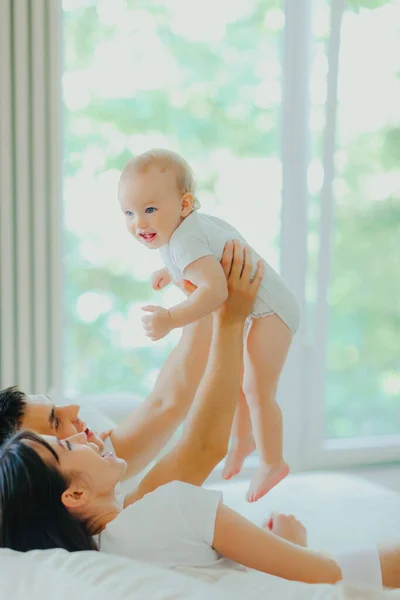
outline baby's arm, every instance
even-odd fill
[[[270,531],[258,527],[220,502],[216,516],[213,546],[220,554],[247,567],[286,579],[311,583],[335,583],[342,579],[342,572],[336,561],[324,554],[310,550],[286,540]]]
[[[195,285],[197,288],[186,301],[169,309],[172,327],[177,328],[185,326],[211,313],[226,300],[228,295],[227,282],[222,266],[215,256],[208,255],[196,260],[185,268],[184,277]]]

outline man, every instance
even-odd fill
[[[128,467],[126,476],[129,477],[142,471],[155,457],[168,441],[177,427],[186,416],[202,377],[207,363],[212,326],[212,317],[208,316],[184,329],[181,339],[166,361],[157,379],[154,389],[145,401],[132,412],[121,424],[111,431],[104,434],[94,433],[79,417],[79,405],[56,406],[47,396],[28,395],[15,388],[9,388],[0,392],[0,444],[10,434],[21,428],[30,429],[42,434],[56,435],[61,440],[84,430],[89,441],[93,441],[100,447],[105,443],[107,449],[113,449],[116,454],[127,461]],[[243,251],[239,244],[227,244],[221,261],[228,279],[235,256],[243,267]],[[228,300],[235,300],[237,290],[231,287]],[[181,399],[180,403],[173,402],[176,397]]]
[[[79,416],[80,405],[76,404],[62,405],[55,405],[51,399],[43,395],[28,395],[13,387],[0,392],[0,444],[11,433],[19,429],[30,429],[41,434],[56,435],[60,440],[84,431],[89,441],[96,443],[101,449],[104,443],[107,450],[114,450],[118,456],[125,459],[128,463],[127,476],[131,476],[143,470],[166,444],[179,424],[185,417],[204,371],[207,360],[209,339],[211,327],[211,316],[185,328],[178,344],[169,356],[160,372],[153,390],[143,403],[133,410],[123,422],[110,432],[103,433],[93,432]],[[184,400],[179,407],[173,400],[178,396]],[[190,372],[190,378],[185,374]]]

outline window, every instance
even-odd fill
[[[151,272],[160,266],[158,253],[151,253],[128,237],[116,195],[119,172],[132,155],[154,146],[168,147],[182,153],[192,165],[197,176],[203,210],[228,218],[276,268],[279,262],[281,166],[279,155],[279,109],[281,98],[279,51],[284,15],[277,2],[261,0],[180,1],[172,2],[64,0],[65,69],[63,79],[65,111],[65,176],[64,181],[66,346],[65,383],[67,395],[130,392],[143,396],[151,388],[160,365],[177,338],[177,333],[156,344],[148,341],[141,327],[141,306],[150,302],[170,305],[181,298],[180,293],[172,288],[161,294],[152,293],[149,282]]]
[[[395,2],[379,2],[374,10],[346,8],[343,13],[339,29],[337,121],[331,203],[321,187],[326,158],[323,144],[330,126],[325,119],[327,98],[332,75],[327,38],[333,23],[328,3],[316,1],[314,11],[315,45],[311,97],[311,125],[314,135],[314,154],[309,173],[313,193],[310,212],[308,296],[311,319],[311,337],[314,343],[310,379],[317,379],[317,386],[311,384],[314,419],[317,423],[319,443],[331,448],[384,446],[393,444],[391,436],[398,434],[400,419],[400,362],[399,345],[400,249],[400,121],[398,109],[400,97],[399,63],[400,41],[400,5]],[[372,456],[365,452],[365,460]]]
[[[63,85],[65,117],[64,219],[65,243],[65,390],[68,395],[133,393],[142,398],[150,390],[162,362],[180,334],[175,332],[156,345],[148,341],[141,328],[141,306],[147,303],[173,304],[182,297],[172,286],[163,293],[152,293],[149,274],[161,265],[158,256],[139,246],[126,232],[116,195],[119,172],[132,155],[153,146],[169,147],[183,154],[194,167],[204,211],[229,219],[273,266],[281,269],[304,303],[303,330],[297,337],[282,389],[288,445],[302,467],[395,458],[400,414],[400,309],[400,174],[400,84],[399,73],[400,7],[396,0],[309,0],[305,1],[247,0],[175,0],[169,3],[162,0],[64,0],[64,68]]]
[[[367,436],[398,433],[400,421],[400,309],[400,253],[400,116],[399,112],[400,96],[399,62],[400,48],[400,5],[392,2],[374,11],[344,12],[339,70],[339,90],[337,148],[335,157],[336,173],[334,184],[335,204],[332,241],[332,265],[329,286],[329,301],[331,308],[327,341],[328,351],[325,409],[327,437]]]

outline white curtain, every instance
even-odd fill
[[[24,391],[43,392],[60,387],[61,307],[61,163],[61,5],[59,0],[1,0],[0,5],[0,382],[1,388],[17,383]]]

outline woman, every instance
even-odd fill
[[[272,530],[257,527],[224,505],[219,493],[199,488],[226,451],[232,420],[239,389],[244,322],[256,293],[261,271],[251,283],[251,263],[237,254],[227,284],[236,290],[214,316],[213,335],[209,361],[205,375],[185,424],[185,429],[175,448],[159,461],[133,493],[126,495],[123,508],[115,488],[126,470],[126,462],[108,453],[101,455],[97,446],[89,442],[83,433],[62,441],[52,437],[44,438],[29,432],[19,432],[3,446],[0,455],[0,546],[22,551],[59,547],[72,551],[98,548],[103,551],[166,566],[216,566],[223,560],[220,555],[251,568],[289,579],[315,583],[333,583],[342,579],[344,567],[331,558],[307,549],[304,527],[292,518],[279,518],[270,525]],[[380,552],[384,585],[395,587],[399,585],[400,576],[398,570],[399,550]],[[369,556],[372,567],[380,572],[379,557]]]
[[[124,461],[109,455],[101,456],[96,445],[87,442],[85,434],[79,434],[61,442],[53,437],[43,438],[31,432],[20,432],[4,446],[0,462],[0,496],[1,508],[0,545],[22,551],[59,547],[72,551],[95,549],[167,567],[185,566],[212,567],[224,564],[221,555],[245,566],[288,579],[314,583],[334,583],[342,579],[341,567],[334,559],[307,549],[305,530],[294,518],[281,520],[271,531],[257,527],[223,504],[219,493],[177,481],[162,486],[132,504],[132,498],[126,497],[124,510],[120,505],[114,488],[125,472],[126,465]],[[392,587],[400,587],[400,548],[380,552],[383,584]],[[380,566],[373,562],[362,564],[363,568],[376,571]],[[364,561],[371,561],[369,553],[358,557]]]

